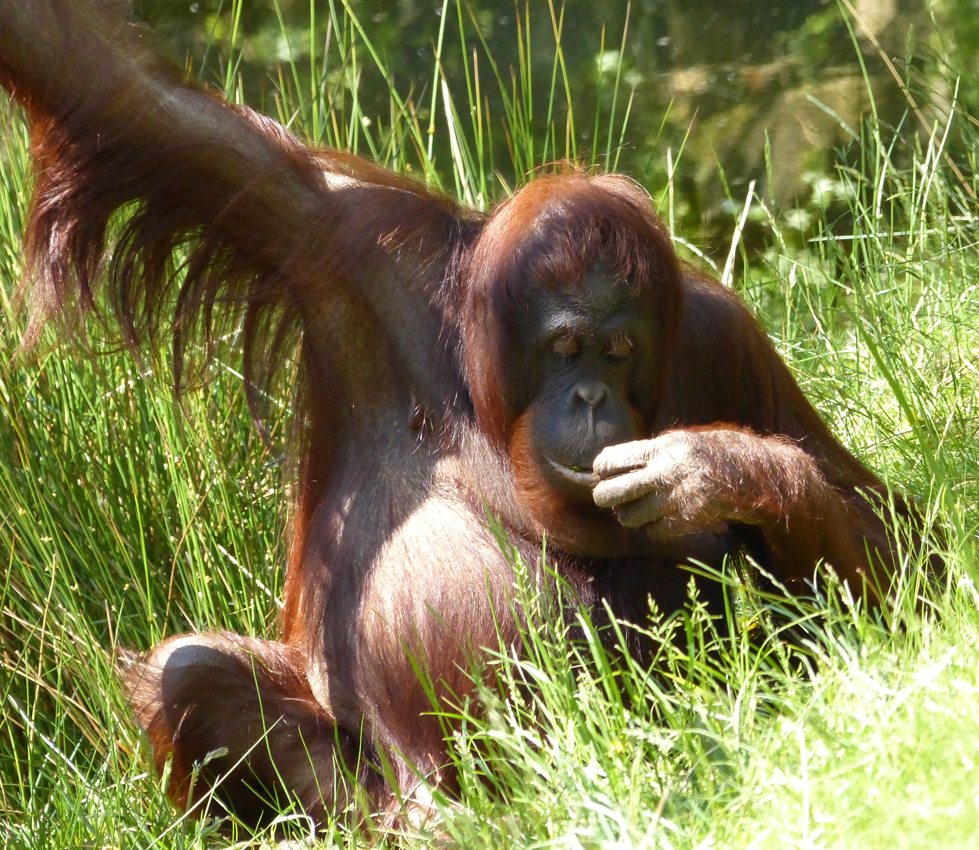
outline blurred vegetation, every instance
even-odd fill
[[[609,4],[472,0],[444,3],[439,0],[353,0],[311,3],[304,0],[269,0],[234,8],[230,0],[138,0],[136,9],[153,27],[169,55],[202,78],[222,86],[239,75],[243,100],[275,115],[283,96],[295,104],[315,76],[332,97],[355,97],[367,121],[389,124],[391,86],[412,103],[419,121],[429,119],[434,87],[444,80],[453,92],[467,86],[470,74],[481,74],[493,165],[508,186],[519,180],[502,117],[507,111],[490,72],[490,56],[508,88],[511,72],[535,81],[526,106],[534,138],[555,137],[549,156],[596,159],[636,177],[658,195],[672,188],[674,228],[716,253],[723,251],[749,185],[778,210],[823,197],[813,186],[822,179],[834,179],[840,149],[855,151],[859,122],[870,115],[894,127],[901,122],[911,97],[922,106],[925,127],[909,116],[912,131],[928,136],[931,119],[949,109],[949,81],[973,67],[979,52],[979,6],[972,0],[854,0],[853,4],[824,0],[638,0]],[[385,71],[341,49],[337,12],[344,8],[376,52]],[[559,69],[574,96],[573,127],[566,102],[549,107],[548,83],[555,71],[555,41],[560,43]],[[434,147],[436,167],[444,170],[452,157],[449,136],[439,132]],[[629,132],[607,146],[599,128],[627,118]],[[762,235],[749,225],[743,237],[751,248],[761,247]],[[977,93],[961,89],[958,102],[970,106]],[[964,146],[954,137],[946,149],[964,156]],[[437,78],[431,70],[436,54],[440,60]]]

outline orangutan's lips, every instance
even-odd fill
[[[549,458],[548,461],[552,467],[561,477],[570,482],[580,486],[594,487],[599,481],[599,476],[590,469],[573,469],[563,465]]]

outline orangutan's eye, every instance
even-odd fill
[[[553,341],[551,345],[551,349],[552,353],[560,357],[573,357],[580,353],[580,345],[577,339],[572,336],[562,336]]]
[[[632,353],[633,343],[624,332],[615,335],[604,349],[603,353],[605,357],[612,359],[625,359]]]

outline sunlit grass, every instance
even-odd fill
[[[923,584],[923,552],[906,552],[904,589],[881,614],[867,611],[830,584],[813,601],[768,615],[780,603],[732,588],[736,637],[720,638],[697,606],[655,630],[686,639],[666,642],[654,671],[608,657],[588,628],[572,652],[554,621],[526,636],[526,660],[496,657],[502,688],[455,712],[462,797],[443,800],[429,832],[468,847],[969,847],[979,828],[974,776],[979,759],[979,617],[974,576],[979,497],[979,416],[977,412],[979,217],[969,190],[942,165],[943,124],[924,146],[870,120],[859,143],[863,157],[836,176],[834,210],[845,209],[845,230],[815,206],[794,217],[752,208],[768,229],[772,250],[734,283],[756,309],[803,386],[843,440],[890,483],[909,490],[946,530],[947,576]],[[164,367],[117,352],[93,358],[60,344],[54,329],[31,356],[17,353],[22,320],[12,308],[19,237],[28,189],[27,137],[19,116],[6,110],[0,122],[0,293],[3,297],[0,462],[0,846],[15,848],[122,847],[185,848],[218,841],[212,823],[181,819],[167,804],[112,675],[115,646],[147,648],[169,633],[218,627],[261,636],[274,635],[284,553],[288,472],[281,452],[290,396],[286,380],[268,406],[271,445],[262,444],[251,425],[231,342],[207,385],[175,403]],[[409,94],[393,92],[388,118],[362,114],[355,81],[380,65],[353,17],[334,12],[330,58],[284,67],[278,118],[312,139],[355,149],[486,206],[509,188],[491,154],[490,134],[506,131],[518,175],[561,156],[598,155],[610,164],[626,130],[628,92],[622,91],[590,150],[579,148],[559,50],[549,79],[531,80],[529,28],[520,29],[524,61],[512,76],[477,50],[463,91],[450,91],[435,65],[423,119]],[[529,85],[549,86],[552,119],[544,139],[531,132]],[[479,41],[456,26],[448,3],[436,46],[448,37],[468,38],[466,56]],[[489,84],[504,90],[505,121],[486,112],[483,93]],[[432,133],[453,139],[451,162],[433,162]],[[339,829],[323,841],[362,846],[368,838]],[[409,835],[379,842],[428,847],[430,837]],[[235,94],[234,43],[225,84]],[[954,116],[952,131],[969,133],[964,116]]]

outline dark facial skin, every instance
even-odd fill
[[[532,405],[532,439],[542,471],[552,484],[571,495],[590,500],[590,490],[597,480],[591,469],[594,459],[603,448],[639,438],[641,421],[629,400],[630,378],[638,358],[652,348],[651,318],[625,282],[617,279],[601,267],[593,267],[576,286],[557,291],[537,290],[531,312],[538,322],[532,332],[537,359],[538,390]]]

